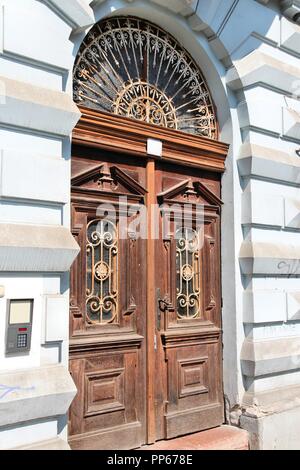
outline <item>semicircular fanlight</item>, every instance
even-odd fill
[[[114,17],[96,24],[90,31],[83,42],[76,60],[74,71],[74,102],[91,108],[137,119],[142,121],[215,139],[217,138],[217,126],[215,112],[209,91],[202,75],[192,58],[178,43],[175,39],[157,26],[137,18],[125,17]]]

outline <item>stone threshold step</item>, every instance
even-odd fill
[[[248,432],[239,428],[227,425],[223,425],[216,428],[169,440],[159,441],[152,445],[143,446],[138,450],[148,450],[152,451],[159,450],[249,450],[249,439]]]

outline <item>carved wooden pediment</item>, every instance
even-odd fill
[[[176,202],[183,203],[190,203],[207,205],[221,208],[222,203],[221,199],[214,194],[209,188],[199,181],[192,181],[192,179],[187,179],[173,186],[158,194],[158,199],[160,203],[172,203]]]
[[[120,194],[129,194],[142,197],[147,193],[147,190],[137,181],[131,176],[117,166],[110,166],[106,163],[101,164],[86,170],[77,175],[72,178],[72,187],[80,190],[106,192]]]

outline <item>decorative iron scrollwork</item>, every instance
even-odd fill
[[[118,318],[118,289],[117,285],[118,279],[118,245],[117,228],[110,220],[91,220],[87,227],[87,259],[86,282],[86,315],[88,323],[99,324],[103,324],[117,322]]]
[[[217,139],[217,126],[215,113],[210,93],[203,77],[194,61],[175,39],[157,26],[137,18],[125,17],[116,17],[102,21],[93,27],[84,40],[76,60],[74,71],[74,100],[78,103],[92,108],[125,116],[153,124]]]
[[[177,300],[177,314],[180,319],[191,319],[199,317],[201,312],[201,301],[200,296],[201,292],[200,277],[200,255],[199,250],[200,246],[199,239],[199,233],[193,229],[190,228],[180,229],[176,232],[176,266]]]
[[[156,87],[140,80],[124,85],[124,89],[120,93],[115,104],[115,113],[160,126],[176,129],[177,127],[177,119],[176,110],[170,99]]]

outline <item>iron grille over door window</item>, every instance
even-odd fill
[[[217,135],[216,117],[209,90],[201,73],[191,56],[182,48],[174,38],[155,25],[136,18],[126,17],[118,17],[105,20],[95,25],[87,35],[82,45],[77,58],[74,71],[74,98],[77,103],[92,108],[140,120],[149,123],[216,139]]]
[[[196,230],[189,228],[179,229],[176,234],[176,267],[177,301],[177,312],[178,318],[184,319],[197,318],[200,316],[201,307],[200,290],[200,235]]]
[[[118,251],[117,228],[113,223],[107,220],[100,220],[96,219],[91,221],[88,225],[87,230],[87,265],[86,280],[87,284],[86,297],[86,303],[87,309],[86,314],[88,323],[94,323],[102,324],[116,322],[118,313],[118,290],[117,286],[118,278]]]

